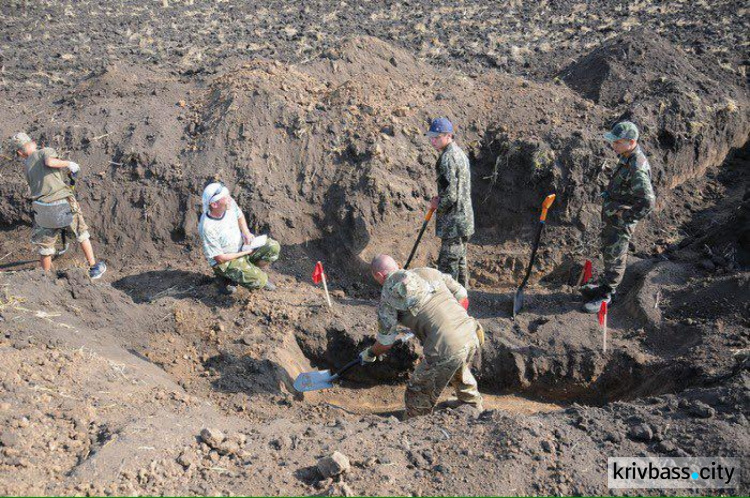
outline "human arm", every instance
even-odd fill
[[[443,213],[448,211],[458,202],[458,177],[457,172],[458,165],[455,157],[447,151],[440,160],[438,168],[438,192],[437,213]]]
[[[254,251],[250,250],[248,251],[242,251],[234,253],[230,253],[220,254],[213,256],[213,259],[219,264],[234,260],[250,254]]]
[[[243,213],[238,209],[239,214],[238,218],[238,222],[243,238],[245,244],[250,244],[255,237],[250,231],[245,217]]]
[[[464,309],[468,310],[469,301],[468,298],[468,293],[464,287],[454,279],[449,274],[441,273],[442,280],[448,289],[459,303]]]
[[[654,208],[655,202],[655,197],[648,170],[637,163],[632,172],[631,188],[632,196],[636,199],[630,209],[623,211],[621,215],[624,221],[628,223],[640,220],[650,213]]]
[[[44,164],[48,167],[56,169],[68,168],[72,174],[76,174],[80,170],[80,166],[76,163],[72,161],[64,160],[60,159],[56,157],[56,153],[53,149],[44,149]]]

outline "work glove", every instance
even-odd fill
[[[478,340],[480,348],[484,345],[485,341],[485,333],[483,328],[479,322],[476,322],[477,327],[476,328],[476,333]]]
[[[468,298],[464,298],[460,300],[459,299],[459,304],[466,310],[468,311],[469,303],[469,302]]]
[[[69,161],[68,169],[72,175],[76,175],[79,171],[80,170],[80,166],[76,163],[72,161]]]
[[[377,360],[377,356],[375,356],[372,352],[370,347],[368,347],[359,354],[359,356],[361,364],[369,363],[373,363]]]

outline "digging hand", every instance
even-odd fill
[[[71,174],[73,175],[77,175],[77,174],[80,170],[80,166],[76,163],[72,161],[68,161],[68,168]]]
[[[377,356],[372,353],[371,347],[368,347],[359,354],[359,356],[361,364],[369,363],[373,363],[377,360]]]
[[[436,196],[432,198],[430,204],[430,209],[434,211],[435,211],[438,209],[439,205],[439,200],[440,200],[438,196]]]

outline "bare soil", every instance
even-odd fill
[[[748,10],[742,2],[517,2],[500,7],[486,3],[374,2],[149,2],[123,0],[111,2],[3,2],[0,8],[0,135],[5,138],[22,129],[84,167],[76,190],[98,251],[111,268],[101,281],[89,281],[77,247],[55,261],[55,272],[42,275],[28,241],[31,221],[21,165],[3,148],[0,170],[0,493],[4,495],[540,495],[607,494],[606,463],[609,455],[746,456],[750,453],[750,190],[748,183],[750,116],[747,77]],[[378,291],[365,265],[379,251],[406,259],[433,191],[435,154],[422,135],[431,118],[447,114],[458,126],[458,141],[471,156],[477,233],[470,242],[471,312],[484,325],[488,340],[476,365],[486,411],[457,406],[448,392],[433,415],[401,423],[403,387],[421,352],[414,342],[399,346],[381,362],[353,370],[332,390],[301,395],[290,385],[299,371],[341,367],[373,340]],[[583,259],[592,258],[597,272],[600,195],[616,161],[600,134],[623,117],[638,122],[652,167],[658,207],[637,229],[627,276],[611,307],[607,353],[595,317],[581,313],[575,285]],[[282,257],[271,272],[277,291],[221,296],[203,257],[197,233],[201,189],[214,177],[228,184],[255,232],[270,234],[282,243]],[[548,193],[557,193],[522,315],[510,318],[512,296],[526,266],[539,204]],[[352,468],[334,478],[322,475],[315,464],[336,450],[348,456]],[[325,263],[335,307],[327,310],[322,292],[308,280],[317,259]],[[414,265],[434,265],[439,241],[427,233]],[[747,495],[747,484],[726,494]]]

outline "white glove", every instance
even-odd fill
[[[362,364],[375,362],[377,360],[377,356],[375,356],[372,352],[370,347],[368,347],[360,353],[359,357]]]
[[[72,161],[69,161],[68,169],[72,174],[76,174],[79,172],[80,168],[80,166],[76,163]]]

